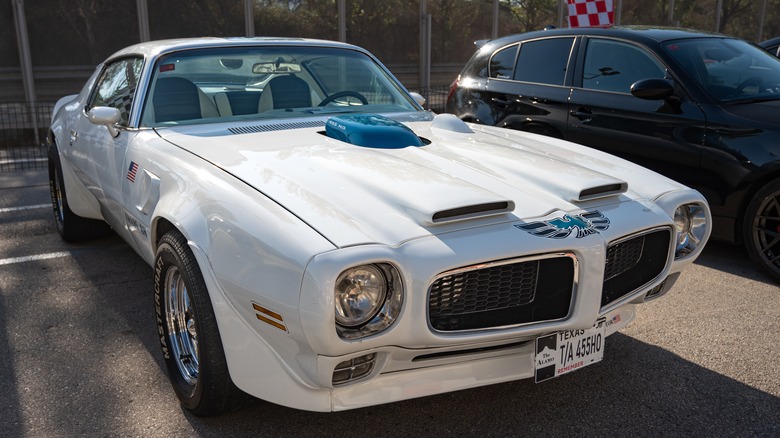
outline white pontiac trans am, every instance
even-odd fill
[[[213,415],[235,407],[248,394],[277,404],[313,411],[343,410],[525,378],[543,381],[602,360],[606,337],[633,321],[637,305],[667,293],[684,267],[697,258],[710,234],[711,213],[701,194],[644,168],[588,148],[542,136],[465,123],[448,114],[436,115],[421,108],[422,96],[408,93],[378,60],[361,48],[341,43],[296,39],[232,39],[204,38],[143,43],[121,50],[100,65],[78,95],[64,97],[54,108],[50,136],[49,173],[56,224],[66,242],[94,238],[114,229],[153,269],[153,306],[161,350],[174,390],[185,407],[197,415]]]

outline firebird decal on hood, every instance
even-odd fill
[[[596,210],[572,216],[566,213],[559,218],[543,221],[538,221],[514,225],[516,227],[536,236],[558,239],[566,238],[576,230],[576,238],[580,238],[606,230],[609,226],[610,222],[608,218],[598,211]]]

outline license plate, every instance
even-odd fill
[[[534,364],[535,372],[535,381],[539,383],[582,368],[602,360],[604,353],[606,324],[604,319],[599,319],[592,328],[584,330],[577,330],[563,331],[540,337],[536,339],[536,352]]]

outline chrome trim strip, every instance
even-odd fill
[[[657,276],[643,285],[626,294],[619,299],[599,309],[599,316],[602,316],[611,311],[647,292],[648,288],[653,286],[661,280],[666,278],[674,258],[675,247],[674,243],[675,233],[672,227],[666,226],[659,226],[653,228],[641,231],[630,235],[624,236],[611,242],[607,243],[606,248],[640,236],[650,234],[657,231],[668,231],[670,236],[669,247],[667,254],[667,260],[664,267]]]
[[[567,251],[538,255],[521,257],[477,264],[455,269],[441,273],[434,277],[430,283],[427,291],[425,304],[426,310],[426,320],[429,330],[434,333],[444,335],[498,331],[512,328],[530,326],[538,324],[561,321],[565,321],[571,317],[578,291],[579,279],[579,263],[577,257],[573,252]],[[573,280],[571,301],[569,305],[569,312],[564,318],[509,325],[475,329],[461,330],[443,331],[435,329],[431,324],[430,319],[430,297],[432,285],[441,278],[466,272],[511,264],[533,261],[543,260],[563,257],[567,257],[571,259],[573,263]]]

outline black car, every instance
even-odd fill
[[[759,43],[759,45],[772,54],[780,58],[780,37],[776,37],[769,40]]]
[[[640,164],[699,190],[708,199],[715,219],[713,238],[746,245],[750,256],[780,282],[780,60],[752,43],[720,35],[686,30],[639,27],[619,27],[607,29],[554,29],[509,36],[488,42],[475,53],[451,88],[446,110],[467,121],[527,131],[557,137],[596,148]]]

